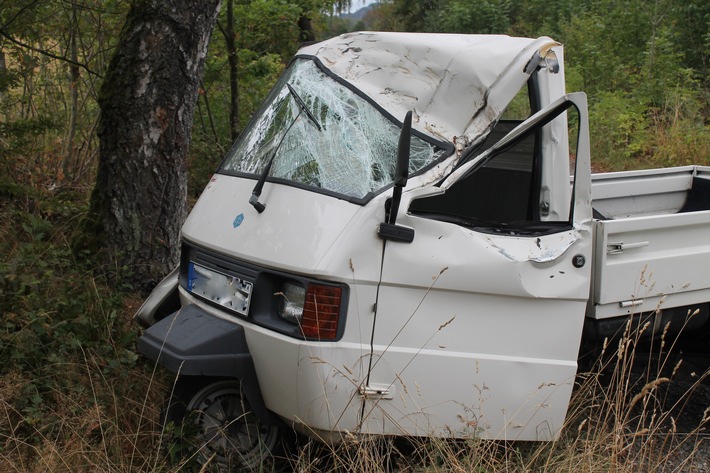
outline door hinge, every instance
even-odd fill
[[[391,390],[391,386],[375,386],[372,385],[368,386],[361,386],[358,390],[361,397],[365,399],[384,400],[389,400],[393,399],[393,393]]]

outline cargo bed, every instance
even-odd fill
[[[592,296],[587,316],[598,320],[710,302],[710,167],[687,166],[677,168],[598,174],[592,176],[592,188],[595,223],[594,227],[595,237]]]

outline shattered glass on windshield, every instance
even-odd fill
[[[300,59],[295,61],[282,77],[250,125],[230,152],[222,166],[222,171],[247,173],[259,175],[273,158],[269,176],[287,180],[357,198],[363,198],[393,182],[400,128],[383,115],[376,107],[327,75],[312,60]],[[411,142],[410,174],[431,164],[445,154],[444,150],[413,136]]]

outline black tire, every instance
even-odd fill
[[[165,418],[166,423],[172,422],[180,428],[181,438],[176,439],[184,453],[195,453],[199,463],[214,466],[217,471],[224,472],[246,471],[258,469],[271,463],[273,451],[278,442],[280,431],[279,427],[262,424],[250,408],[242,392],[240,380],[234,379],[188,378],[179,381],[167,410]]]

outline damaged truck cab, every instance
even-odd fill
[[[347,34],[300,50],[206,187],[183,227],[181,266],[156,289],[137,315],[149,327],[139,341],[139,351],[185,380],[184,410],[193,411],[208,452],[223,463],[255,464],[274,445],[280,428],[291,428],[333,442],[345,433],[531,440],[554,440],[563,425],[577,368],[577,356],[590,298],[593,255],[592,187],[586,102],[583,93],[565,94],[562,46],[548,38],[531,39],[502,36],[384,33]]]

